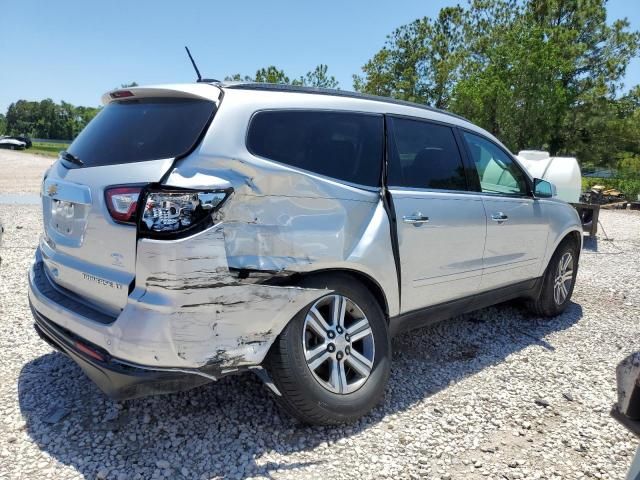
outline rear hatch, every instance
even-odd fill
[[[220,90],[210,85],[201,84],[182,87],[138,88],[106,94],[106,105],[68,148],[68,154],[56,162],[45,176],[42,193],[44,228],[41,249],[48,277],[65,292],[112,315],[117,315],[124,307],[135,277],[135,263],[137,232],[135,225],[119,223],[110,215],[105,198],[105,190],[115,186],[144,185],[160,181],[171,167],[175,158],[186,155],[196,147],[215,113]]]

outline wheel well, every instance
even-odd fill
[[[326,270],[322,270],[301,274],[298,276],[298,280],[304,278],[308,278],[319,275],[340,274],[349,276],[363,284],[367,288],[377,301],[384,314],[387,321],[389,317],[389,311],[386,297],[380,285],[371,277],[359,271],[344,269],[328,269]]]
[[[573,243],[576,248],[579,257],[580,253],[581,237],[582,233],[574,230],[568,233],[562,240],[558,245],[556,249],[567,242]]]

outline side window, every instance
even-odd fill
[[[253,154],[292,166],[353,183],[370,186],[378,186],[380,182],[384,139],[383,115],[321,111],[275,110],[258,112],[253,117],[248,131],[247,147]]]
[[[512,159],[493,143],[479,136],[467,132],[463,132],[463,136],[467,144],[479,177],[482,192],[512,195],[527,195],[527,184],[523,173]]]
[[[425,121],[397,118],[392,118],[392,127],[395,145],[392,149],[390,161],[388,184],[394,186],[450,190],[466,190],[467,186],[463,164],[452,129],[446,126],[430,123]]]

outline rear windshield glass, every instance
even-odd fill
[[[283,111],[263,111],[255,114],[250,125],[247,142],[248,149],[254,154],[292,166],[352,183],[369,186],[378,186],[380,182],[384,136],[383,127],[383,117],[379,115],[347,112],[313,111]]]
[[[214,110],[215,104],[209,101],[193,99],[171,99],[153,98],[151,99],[129,100],[110,103],[93,119],[68,148],[68,152],[79,158],[87,167],[120,164],[175,157],[188,151],[198,139]]]

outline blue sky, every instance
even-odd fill
[[[440,8],[458,2],[441,0],[396,0],[384,3],[361,0],[326,0],[305,8],[305,2],[289,0],[226,2],[204,1],[69,1],[1,0],[2,20],[0,35],[0,50],[3,60],[0,69],[0,113],[4,113],[11,102],[21,98],[36,100],[49,97],[57,101],[64,100],[77,105],[98,105],[101,93],[132,80],[144,84],[194,81],[194,74],[183,49],[185,44],[190,46],[204,76],[222,79],[226,75],[235,73],[252,74],[260,67],[273,64],[285,70],[290,77],[299,77],[319,63],[325,63],[344,89],[351,89],[353,75],[383,45],[385,38],[393,29],[418,17],[436,15]],[[608,7],[609,19],[628,17],[633,29],[640,29],[640,10],[635,0],[610,0]],[[636,57],[628,70],[625,83],[630,86],[640,83],[640,61]]]

